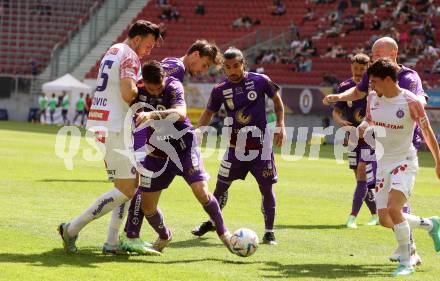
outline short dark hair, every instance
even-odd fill
[[[372,76],[377,77],[383,80],[388,76],[395,82],[397,81],[397,72],[395,67],[390,59],[386,58],[381,58],[377,60],[368,68],[367,72],[370,77]]]
[[[219,48],[215,43],[207,41],[208,40],[203,39],[199,39],[194,42],[187,51],[188,55],[198,50],[200,57],[207,57],[216,65],[218,65],[222,63],[222,56],[221,52]]]
[[[351,63],[357,63],[363,65],[365,65],[369,63],[370,61],[370,59],[368,55],[361,53],[359,53],[355,55],[351,58]]]
[[[236,58],[242,62],[245,62],[244,56],[241,50],[238,49],[234,47],[229,47],[224,53],[223,55],[225,59],[232,59]]]
[[[149,21],[143,20],[138,20],[130,26],[128,33],[128,37],[131,39],[139,35],[140,36],[147,36],[148,34],[152,34],[155,38],[156,40],[160,38],[161,37],[160,33],[160,29],[159,26]]]
[[[166,75],[166,73],[162,66],[159,62],[155,60],[151,60],[143,64],[142,69],[142,76],[143,80],[145,83],[154,84],[156,85],[162,83],[163,79]]]

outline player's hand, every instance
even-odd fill
[[[339,96],[334,94],[330,94],[326,96],[325,96],[323,100],[323,104],[326,105],[330,105],[332,103],[337,103],[335,102],[339,101]]]
[[[141,124],[146,122],[151,119],[151,116],[149,112],[139,112],[141,113],[137,113],[136,116],[135,126],[137,127]]]
[[[365,130],[365,128],[361,126],[359,126],[357,127],[358,137],[359,139],[364,138]]]
[[[286,138],[286,132],[285,127],[282,123],[282,125],[277,125],[276,130],[275,128],[274,138],[275,144],[277,147],[281,147],[284,143]]]
[[[337,124],[341,127],[348,126],[352,126],[352,123],[346,120],[342,120],[342,119],[338,121]]]

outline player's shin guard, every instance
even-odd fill
[[[142,226],[144,214],[141,207],[141,191],[142,190],[138,189],[135,194],[131,202],[128,214],[127,221],[124,230],[126,233],[128,238],[139,238],[140,236],[140,231]]]
[[[410,266],[410,256],[411,252],[410,247],[410,226],[407,220],[404,221],[398,224],[394,225],[393,229],[395,234],[395,236],[399,246],[400,258],[400,263],[406,266]]]
[[[365,197],[364,201],[369,209],[372,215],[377,214],[377,209],[375,199],[375,195],[373,189],[368,189],[366,197]]]
[[[83,214],[71,221],[68,230],[68,235],[73,236],[77,235],[81,230],[84,227],[90,222],[95,219],[99,218],[105,214],[121,205],[129,200],[125,195],[116,188],[113,189],[102,195],[96,200],[94,204],[87,209]]]
[[[164,223],[163,215],[162,214],[159,208],[157,208],[155,213],[151,215],[145,215],[145,217],[151,226],[156,232],[162,240],[168,240],[170,237],[171,232],[169,230]]]
[[[362,206],[364,200],[367,194],[368,188],[367,190],[366,182],[364,181],[357,181],[357,183],[355,191],[353,197],[352,208],[351,215],[355,217],[357,216]]]
[[[276,204],[275,195],[273,191],[273,186],[271,185],[261,185],[259,186],[262,196],[262,211],[264,218],[265,224],[265,228],[266,232],[271,231],[273,231],[274,226],[275,210]]]
[[[219,205],[220,209],[222,209],[226,206],[228,198],[228,190],[230,186],[230,184],[224,182],[219,180],[217,180],[216,187],[213,193],[213,194],[217,201]]]
[[[107,239],[106,243],[109,245],[117,245],[119,241],[119,230],[121,226],[126,213],[129,206],[129,202],[124,202],[126,203],[123,203],[112,211],[112,215],[109,226]]]
[[[226,226],[225,226],[222,214],[218,203],[215,197],[210,194],[209,197],[209,201],[205,204],[203,206],[204,210],[207,212],[211,219],[213,221],[216,228],[216,231],[219,236],[224,234],[227,230]]]

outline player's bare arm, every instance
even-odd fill
[[[352,101],[361,99],[365,97],[367,93],[360,91],[355,87],[353,87],[340,94],[332,94],[325,96],[323,100],[323,104],[328,105],[329,105],[338,101]]]
[[[179,121],[183,121],[185,119],[186,115],[186,108],[185,104],[180,106],[176,106],[172,108],[165,110],[159,110],[147,112],[141,112],[137,114],[136,121],[136,126],[137,126],[149,120],[153,120],[164,119],[168,117],[170,115],[175,114],[179,116]]]
[[[120,79],[120,89],[122,97],[127,104],[132,104],[132,102],[136,99],[138,94],[138,90],[136,86],[136,82],[131,78],[125,77]]]
[[[207,126],[211,120],[214,114],[214,112],[206,108],[202,114],[199,119],[198,126],[199,127]]]
[[[347,120],[346,120],[341,116],[343,116],[342,112],[343,113],[341,109],[335,107],[332,112],[332,116],[334,121],[341,127],[348,126],[352,126],[352,123]]]
[[[274,135],[275,144],[280,148],[283,144],[285,140],[286,134],[284,120],[284,108],[282,100],[280,96],[279,91],[277,91],[277,92],[272,99],[274,103],[274,110],[277,118],[276,125],[277,129]]]

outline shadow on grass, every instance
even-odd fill
[[[230,265],[251,266],[257,271],[260,278],[268,279],[289,278],[316,278],[329,279],[361,277],[386,277],[390,275],[396,265],[386,264],[347,265],[341,264],[322,263],[318,264],[282,264],[278,262],[248,261],[246,259],[236,260],[239,258],[233,256],[229,259],[208,258],[188,259],[178,257],[174,260],[164,260],[164,256],[160,257],[154,256],[111,256],[102,255],[98,248],[81,248],[78,254],[65,254],[62,249],[53,249],[47,252],[32,254],[8,253],[0,253],[0,263],[21,263],[41,267],[52,267],[69,266],[89,268],[98,268],[100,264],[115,262],[121,263],[170,265],[175,264],[204,263],[202,262],[212,261]],[[258,268],[254,268],[258,264]]]
[[[328,263],[322,264],[295,264],[287,265],[276,262],[268,262],[264,264],[268,267],[263,269],[266,273],[273,272],[273,274],[261,276],[261,277],[270,279],[285,278],[319,278],[326,279],[349,278],[358,277],[356,278],[367,277],[390,277],[392,272],[397,265],[385,264],[377,264],[355,265],[332,264]]]
[[[313,229],[343,229],[347,227],[344,225],[276,225],[276,229],[306,229],[304,230]]]
[[[101,264],[112,262],[127,263],[131,263],[160,264],[164,265],[173,264],[180,264],[197,263],[207,261],[214,261],[229,264],[234,264],[238,265],[243,264],[255,264],[261,262],[244,261],[210,258],[189,259],[163,260],[164,256],[146,256],[132,255],[128,256],[118,255],[103,255],[99,248],[90,247],[88,248],[81,248],[77,254],[65,254],[62,249],[57,248],[46,252],[33,254],[7,253],[0,253],[0,263],[21,263],[36,266],[49,267],[69,266],[91,268],[97,268]]]
[[[95,180],[77,179],[41,179],[43,180],[38,180],[35,182],[70,182],[85,183],[89,182],[100,183],[106,183],[110,182],[107,180]]]

